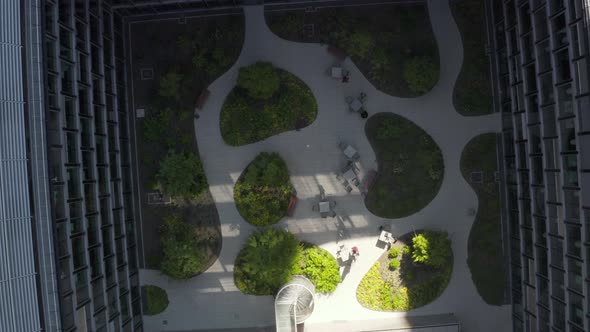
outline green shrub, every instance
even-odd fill
[[[194,228],[177,215],[171,215],[165,219],[165,222],[161,229],[161,239],[163,250],[163,257],[160,268],[163,273],[177,279],[184,279],[192,277],[201,272],[205,267],[207,258],[200,246]]]
[[[388,257],[391,259],[396,258],[398,257],[400,253],[400,249],[396,247],[392,247],[389,251],[388,253]]]
[[[352,55],[358,56],[360,58],[365,58],[373,49],[375,45],[375,41],[371,35],[368,31],[355,31],[350,37],[349,41],[349,45],[346,50]]]
[[[166,137],[167,130],[171,115],[171,110],[167,108],[163,110],[149,110],[146,115],[142,122],[143,126],[143,135],[146,140],[150,142],[158,142],[162,140]]]
[[[309,278],[312,283],[316,286],[316,291],[322,293],[328,293],[333,292],[342,280],[340,276],[339,267],[335,258],[327,251],[316,246],[304,249],[302,258],[300,262],[300,272],[294,273],[295,274],[302,274]]]
[[[413,250],[412,258],[415,263],[422,263],[437,268],[441,268],[446,264],[448,259],[451,255],[451,242],[446,232],[431,232],[427,231],[423,233],[416,235],[412,238]]]
[[[400,260],[396,258],[395,258],[391,260],[390,259],[389,265],[389,269],[393,271],[398,269],[400,266]]]
[[[207,182],[200,159],[193,153],[176,153],[173,151],[169,151],[165,158],[161,161],[159,170],[156,176],[161,190],[165,194],[174,198],[193,199],[199,197],[207,188]]]
[[[238,180],[234,188],[234,198],[239,212],[245,220],[254,225],[259,226],[265,226],[273,224],[277,222],[286,215],[288,206],[290,199],[293,194],[293,188],[290,182],[287,166],[280,156],[276,153],[261,153],[250,163]]]
[[[168,297],[166,291],[159,287],[151,285],[146,285],[142,287],[143,294],[144,314],[149,316],[158,314],[164,311],[167,307],[169,303]]]
[[[404,245],[402,248],[402,254],[405,255],[410,255],[411,253],[411,247],[407,245]]]
[[[422,234],[417,234],[412,239],[413,247],[413,251],[412,258],[415,263],[427,263],[429,259],[429,243],[427,238]]]
[[[234,275],[236,286],[243,292],[247,294],[260,295],[275,295],[279,288],[290,280],[294,272],[296,273],[300,271],[299,265],[303,255],[303,250],[299,243],[298,239],[292,234],[286,231],[279,230],[272,228],[266,228],[265,230],[254,233],[247,241],[245,246],[239,253],[236,259],[234,271]]]
[[[276,70],[270,62],[257,62],[256,64],[245,67],[239,68],[238,86],[246,90],[247,90],[249,96],[255,99],[268,99],[279,90],[280,81],[279,76]]]
[[[438,81],[439,71],[438,66],[434,61],[433,57],[427,56],[420,56],[418,57],[413,57],[405,62],[403,70],[403,77],[411,91],[416,94],[423,94],[431,90]]]
[[[223,105],[220,117],[221,134],[225,142],[230,145],[238,146],[257,142],[286,131],[302,128],[312,123],[317,115],[317,103],[310,89],[299,79],[291,73],[277,69],[280,79],[280,90],[271,98],[263,101],[253,98],[242,89],[235,89],[230,92]]]
[[[160,83],[158,93],[161,97],[170,98],[176,100],[180,100],[180,85],[183,75],[179,74],[175,69],[171,69],[160,79]]]

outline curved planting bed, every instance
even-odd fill
[[[491,133],[475,137],[464,148],[461,158],[461,171],[466,181],[468,181],[476,193],[479,201],[477,214],[469,235],[468,244],[468,256],[467,261],[473,281],[479,294],[486,303],[493,305],[504,305],[504,290],[506,286],[506,277],[501,240],[501,214],[498,185],[495,181],[494,173],[497,169],[496,164],[497,159],[496,152],[496,135]],[[481,181],[471,181],[471,172],[481,172]]]
[[[273,67],[270,63],[260,62],[250,66],[240,68],[237,86],[230,92],[223,105],[220,117],[220,128],[223,139],[228,145],[239,146],[254,143],[284,132],[303,128],[311,124],[317,116],[317,103],[311,91],[304,82],[289,72]]]
[[[363,306],[373,310],[388,311],[406,311],[423,306],[433,301],[443,293],[447,286],[451,276],[453,264],[453,257],[451,247],[451,242],[446,232],[425,231],[415,234],[407,234],[401,237],[388,252],[384,253],[376,263],[362,279],[357,289],[357,299]]]
[[[246,245],[239,253],[235,261],[234,274],[235,283],[243,293],[255,295],[273,295],[295,275],[305,275],[316,287],[316,291],[323,293],[333,292],[341,280],[337,261],[330,253],[312,244],[302,243],[292,234],[287,231],[270,228],[253,234],[247,241]]]
[[[144,314],[149,316],[158,314],[164,311],[167,307],[169,303],[168,297],[166,291],[159,287],[151,285],[142,286],[142,300],[144,310]]]
[[[362,73],[376,88],[390,95],[402,97],[415,97],[430,91],[439,80],[439,58],[438,51],[426,4],[403,3],[366,6],[323,8],[312,13],[301,11],[265,11],[265,17],[270,30],[282,38],[298,42],[311,42],[325,44],[336,47],[351,58]],[[363,79],[352,75],[351,80]],[[310,32],[309,26],[314,27]]]
[[[234,198],[240,215],[247,221],[256,226],[265,226],[273,224],[277,222],[287,214],[288,207],[290,199],[293,194],[293,188],[289,178],[288,168],[278,153],[267,153],[263,152],[256,157],[247,167],[241,175],[234,188]]]
[[[386,218],[398,218],[410,215],[424,208],[436,195],[443,181],[444,167],[442,154],[438,146],[428,134],[412,122],[398,115],[387,113],[379,113],[369,119],[366,124],[365,129],[366,134],[375,152],[379,167],[378,174],[365,199],[366,206],[375,215]]]

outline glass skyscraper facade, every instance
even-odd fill
[[[589,299],[590,209],[590,119],[588,32],[589,9],[587,1],[575,0],[501,0],[489,2],[493,24],[495,73],[497,91],[495,101],[502,118],[506,198],[506,223],[509,235],[514,331],[589,331],[590,327],[588,312]]]

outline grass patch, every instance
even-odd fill
[[[269,11],[265,12],[267,24],[273,32],[284,39],[300,42],[313,42],[333,45],[344,50],[352,59],[363,74],[376,87],[387,94],[403,97],[411,97],[420,95],[430,90],[438,81],[439,71],[438,51],[426,6],[422,4],[390,4],[390,5],[346,7],[342,8],[322,8],[312,13],[302,11],[287,11],[283,12]],[[405,68],[411,60],[417,57],[428,58],[433,65],[432,72],[423,76],[431,79],[417,89],[412,89],[404,77]],[[313,24],[313,34],[309,28]]]
[[[257,142],[284,132],[303,128],[311,124],[317,116],[317,103],[311,91],[303,81],[287,71],[272,67],[270,73],[250,74],[249,67],[241,68],[238,84],[227,97],[222,108],[220,118],[221,134],[226,143],[233,146],[239,146]],[[268,82],[275,82],[279,84],[275,87]],[[247,75],[258,79],[242,78]],[[253,66],[260,66],[266,63],[259,63]]]
[[[243,218],[250,223],[256,226],[265,226],[273,224],[277,222],[286,215],[289,202],[293,194],[293,188],[290,180],[287,166],[278,153],[266,153],[262,152],[247,167],[239,178],[234,188],[234,196],[238,211]]]
[[[290,281],[293,275],[305,275],[316,287],[316,291],[324,293],[332,292],[341,281],[339,273],[339,269],[336,259],[326,251],[314,245],[307,243],[302,243],[292,234],[287,231],[272,228],[268,228],[252,235],[247,241],[246,245],[239,253],[235,262],[234,277],[237,287],[246,294],[259,295],[274,295],[285,284]]]
[[[488,114],[493,112],[493,105],[490,78],[490,66],[489,59],[485,53],[485,46],[487,43],[486,21],[484,5],[484,1],[480,0],[461,0],[455,1],[451,4],[451,9],[461,34],[463,43],[464,53],[462,68],[454,89],[454,101],[457,111],[461,114],[467,116],[474,116]]]
[[[411,242],[413,234],[402,236],[395,245],[396,251],[385,252],[363,278],[356,291],[357,299],[363,306],[373,310],[386,311],[408,311],[425,305],[433,301],[443,293],[447,286],[451,276],[453,264],[453,257],[447,233],[427,231],[419,234],[426,236],[432,242],[438,242],[442,244],[440,248],[444,257],[444,263],[436,266],[426,264],[416,263],[413,258],[413,249],[411,245],[404,245]]]
[[[401,218],[412,214],[424,208],[436,195],[442,183],[444,171],[443,157],[439,148],[434,141],[427,133],[412,122],[398,115],[387,113],[380,113],[371,117],[366,123],[365,132],[376,154],[379,167],[377,176],[367,195],[365,202],[368,209],[375,215],[386,218]]]
[[[470,182],[470,174],[474,171],[483,171],[484,178],[482,183],[470,183],[477,195],[479,201],[477,214],[469,235],[468,244],[468,257],[467,261],[473,280],[478,292],[484,301],[491,305],[503,305],[506,283],[505,268],[502,244],[501,223],[501,212],[499,196],[499,188],[494,178],[494,173],[497,169],[496,142],[496,135],[491,133],[478,136],[471,140],[464,149],[461,158],[461,171],[466,181]]]
[[[151,285],[142,286],[142,296],[143,310],[144,314],[149,316],[158,314],[164,311],[167,307],[169,303],[168,297],[166,291],[159,287]]]

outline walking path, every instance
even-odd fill
[[[321,219],[311,208],[319,193],[318,184],[324,187],[327,196],[333,197],[338,203],[335,211],[344,216],[349,237],[338,244],[359,247],[361,255],[337,290],[329,296],[319,296],[314,312],[305,325],[347,320],[361,320],[454,312],[466,331],[505,331],[510,329],[510,310],[508,306],[494,307],[486,305],[477,294],[467,264],[467,240],[474,217],[467,215],[466,210],[477,207],[477,197],[460,173],[459,160],[463,148],[470,139],[482,133],[499,131],[500,123],[499,114],[477,117],[463,117],[456,112],[452,103],[453,87],[462,63],[461,38],[454,21],[447,1],[428,1],[431,20],[439,48],[441,64],[440,81],[431,92],[418,98],[409,99],[392,97],[376,90],[363,76],[349,59],[343,65],[351,71],[351,83],[343,84],[328,77],[324,72],[335,62],[322,45],[290,42],[279,38],[270,32],[265,23],[263,6],[245,7],[246,33],[243,50],[236,64],[209,87],[211,95],[195,126],[201,156],[221,222],[223,245],[219,259],[204,273],[187,281],[175,281],[153,270],[141,270],[142,284],[152,284],[165,288],[171,302],[166,311],[155,317],[143,317],[146,331],[184,330],[265,326],[274,323],[273,298],[244,295],[234,286],[232,270],[235,257],[254,228],[240,217],[233,200],[233,187],[241,172],[256,155],[263,151],[277,151],[285,159],[300,200],[294,217],[282,219],[279,225],[288,229],[302,239],[318,244],[335,255],[337,248],[337,232],[333,219]],[[429,205],[417,213],[405,218],[390,220],[374,216],[367,210],[359,194],[347,194],[334,177],[342,162],[338,142],[342,140],[354,145],[360,153],[363,167],[376,169],[375,156],[364,132],[364,121],[357,115],[346,111],[345,96],[358,94],[361,90],[368,94],[367,108],[371,115],[380,112],[393,112],[410,119],[430,134],[442,150],[445,163],[444,179],[439,193]],[[378,227],[383,224],[390,224],[394,234],[400,235],[415,229],[428,228],[448,231],[452,238],[454,259],[452,278],[446,291],[432,303],[407,313],[376,312],[364,308],[357,302],[355,293],[359,281],[384,251],[376,246]],[[261,142],[240,147],[225,145],[220,134],[219,117],[224,99],[235,85],[239,68],[260,60],[268,61],[297,75],[311,88],[317,100],[319,113],[316,121],[307,128],[278,135]]]

